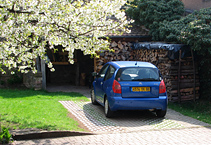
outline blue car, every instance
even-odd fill
[[[109,62],[105,64],[102,68],[99,73],[95,73],[95,79],[92,84],[93,86],[91,92],[91,100],[93,105],[99,104],[105,107],[104,108],[105,116],[109,118],[113,116],[114,112],[118,110],[148,110],[155,111],[158,117],[163,117],[166,115],[168,99],[165,84],[160,73],[160,72],[156,66],[152,64],[147,62],[133,61],[112,61],[114,62]]]

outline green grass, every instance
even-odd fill
[[[211,124],[211,102],[206,100],[198,100],[195,102],[191,102],[179,103],[181,104],[177,103],[169,103],[168,106],[170,108],[181,113],[182,114],[196,119],[207,123]]]
[[[78,127],[78,123],[74,120],[68,116],[68,111],[57,101],[69,101],[67,100],[76,101],[90,101],[85,97],[78,93],[66,93],[62,92],[50,93],[45,91],[23,90],[0,89],[0,121],[2,127],[6,127],[10,129],[16,129],[35,128],[49,130],[62,130],[81,131],[85,131]]]

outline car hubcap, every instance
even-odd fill
[[[105,104],[105,114],[107,114],[108,110],[108,101],[106,99]]]

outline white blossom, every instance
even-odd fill
[[[48,68],[52,68],[53,66],[51,62],[48,63]]]
[[[53,72],[56,70],[53,68],[51,68],[50,71]]]
[[[88,2],[81,0],[72,1],[74,0],[28,0],[0,0],[0,37],[5,39],[0,41],[0,66],[4,65],[10,69],[13,68],[18,68],[22,73],[26,73],[31,70],[36,73],[34,60],[39,57],[47,61],[46,52],[46,45],[49,44],[50,49],[54,49],[54,46],[61,44],[68,53],[69,62],[74,63],[73,55],[75,48],[84,51],[84,54],[91,54],[93,55],[98,51],[102,49],[107,49],[109,46],[109,42],[105,40],[99,39],[99,37],[103,37],[112,32],[119,34],[121,33],[117,30],[122,30],[129,31],[124,27],[131,22],[126,20],[125,12],[119,9],[123,6],[127,0],[91,0]],[[54,71],[52,63],[49,61],[48,66],[53,71]]]

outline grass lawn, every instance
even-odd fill
[[[90,101],[85,97],[78,93],[63,93],[65,92],[50,93],[45,91],[23,90],[4,89],[0,89],[0,125],[6,127],[10,129],[15,129],[36,128],[50,130],[64,130],[79,131],[83,131],[83,129],[79,128],[77,121],[73,120],[72,118],[68,117],[68,111],[58,101],[65,101],[69,100],[74,101]]]
[[[195,102],[191,102],[179,103],[181,104],[177,103],[169,103],[168,107],[176,111],[181,113],[182,114],[196,119],[207,123],[211,124],[211,101],[203,100],[198,100]]]

